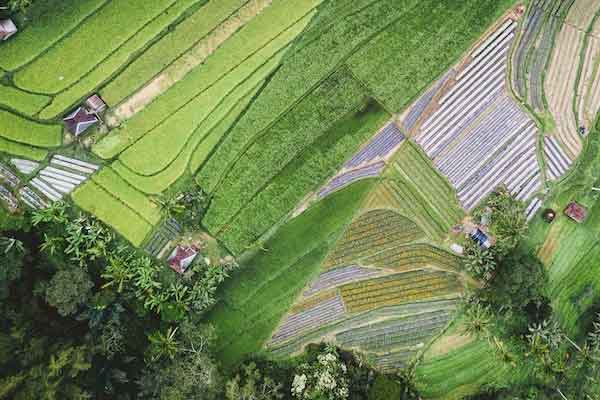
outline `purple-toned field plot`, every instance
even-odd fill
[[[362,267],[355,265],[333,269],[322,273],[318,278],[310,284],[308,289],[304,291],[303,296],[307,297],[315,294],[321,291],[342,285],[346,283],[379,275],[381,272],[375,269]]]
[[[571,165],[572,161],[567,155],[557,140],[550,136],[544,136],[544,153],[547,165],[547,172],[549,179],[556,180],[564,175]]]
[[[302,334],[307,331],[342,319],[345,313],[344,305],[340,295],[336,295],[334,298],[321,302],[309,308],[289,316],[285,320],[271,338],[269,345],[273,345],[291,338]]]
[[[386,158],[405,138],[397,125],[393,122],[390,122],[381,130],[357,153],[348,161],[344,165],[343,169],[352,169],[371,162],[375,160],[380,160]]]
[[[508,95],[505,87],[508,51],[515,36],[516,23],[509,18],[475,50],[471,54],[471,60],[457,75],[453,86],[439,97],[439,106],[420,127],[416,135],[416,140],[441,173],[446,176],[457,191],[459,201],[466,210],[471,210],[500,185],[505,185],[519,200],[526,200],[542,187],[542,181],[536,151],[537,126]]]
[[[365,166],[337,175],[333,178],[322,188],[318,191],[318,197],[321,198],[352,183],[361,179],[376,177],[380,175],[385,166],[385,162],[380,161],[373,164],[369,164]]]

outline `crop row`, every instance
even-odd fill
[[[269,83],[201,170],[198,180],[208,192],[213,192],[223,178],[244,150],[269,131],[275,123],[291,110],[295,113],[300,112],[296,106],[303,98],[313,92],[316,86],[325,85],[332,81],[327,78],[353,51],[367,39],[402,14],[404,8],[416,3],[415,0],[404,2],[400,8],[397,1],[391,0],[360,2],[365,4],[359,8],[356,1],[342,0],[334,2],[325,2],[320,7],[316,19],[323,15],[335,15],[335,22],[325,26],[310,24],[302,35],[286,56],[286,60],[270,79]],[[329,116],[322,114],[321,119],[330,120]],[[299,126],[296,132],[303,131]],[[339,14],[331,9],[340,10]]]
[[[76,2],[44,2],[36,4],[28,10],[28,19],[33,21],[20,30],[18,34],[2,45],[0,52],[0,67],[9,71],[14,70],[30,62],[46,50],[79,26],[85,19],[96,12],[111,0],[80,0]]]
[[[139,214],[152,225],[156,225],[162,217],[159,206],[153,202],[146,196],[127,183],[111,168],[107,166],[98,173],[93,176],[93,181],[105,189],[114,196],[121,200],[128,206]]]
[[[33,116],[35,114],[50,101],[50,98],[46,96],[33,94],[24,92],[13,87],[6,86],[2,86],[0,93],[0,104],[14,110],[29,116]]]
[[[104,99],[111,104],[118,104],[158,74],[171,63],[182,55],[221,23],[229,15],[244,4],[248,0],[222,0],[218,2],[207,2],[203,0],[199,3],[206,3],[183,21],[177,25],[146,51],[134,60],[121,74],[102,89],[101,94]]]
[[[0,110],[0,136],[6,139],[16,142],[33,146],[42,147],[56,147],[62,145],[62,137],[63,127],[59,125],[47,125],[34,122],[23,118],[9,112]]]
[[[413,244],[391,248],[383,251],[370,257],[363,259],[362,263],[366,265],[374,265],[380,268],[388,268],[400,270],[406,268],[410,268],[421,267],[431,265],[459,270],[461,264],[459,257],[453,254],[432,245],[418,243],[420,244]]]
[[[284,32],[311,9],[315,0],[301,0],[296,7],[291,8],[279,3],[268,8],[218,48],[206,61],[201,68],[195,68],[176,84],[128,121],[125,126],[117,130],[97,145],[94,151],[103,158],[112,158],[156,128],[162,131],[173,124],[180,130],[176,123],[197,125],[202,119],[204,114],[194,117],[192,111],[210,111],[221,100],[223,93],[214,91],[218,89],[227,93],[274,54],[290,40]],[[191,132],[187,126],[181,126],[185,128],[182,134],[174,138],[185,143]],[[209,102],[209,108],[197,103],[199,98]],[[202,97],[210,89],[214,98]],[[169,147],[181,150],[181,145],[177,143]],[[183,113],[181,118],[172,118]],[[284,14],[285,9],[288,15]]]
[[[93,91],[104,82],[119,72],[136,55],[140,53],[154,40],[158,37],[175,21],[180,18],[187,10],[191,6],[199,0],[176,0],[172,5],[129,38],[125,43],[96,65],[75,83],[55,96],[50,104],[42,110],[39,116],[42,119],[54,118],[65,111],[78,101]]]
[[[304,291],[303,296],[307,297],[323,291],[326,291],[331,288],[356,280],[364,279],[378,275],[380,271],[373,269],[364,268],[354,265],[346,267],[338,268],[322,272],[316,280],[311,283],[308,289]]]
[[[39,161],[43,160],[47,156],[48,152],[47,150],[11,141],[0,137],[0,151],[14,156],[21,157],[28,159]]]
[[[527,87],[527,78],[526,80],[528,56],[543,25],[545,15],[544,10],[535,3],[531,3],[528,14],[526,17],[525,23],[521,33],[520,39],[513,56],[513,82],[514,88],[518,96],[525,98]]]
[[[140,245],[152,230],[152,226],[141,217],[133,210],[92,181],[89,181],[73,192],[72,197],[75,203],[84,210],[93,214],[105,223],[111,226],[126,239],[130,241],[136,247]]]
[[[176,0],[155,0],[149,3],[143,0],[123,0],[116,2],[110,2],[62,40],[28,65],[18,71],[14,76],[14,82],[18,87],[32,91],[50,94],[60,92],[76,82],[95,67],[101,61],[119,48],[147,23],[158,16],[173,4]],[[85,46],[80,45],[85,42]]]

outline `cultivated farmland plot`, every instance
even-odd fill
[[[593,24],[591,28],[591,33],[587,35],[586,49],[582,55],[582,60],[581,73],[577,90],[576,104],[578,120],[579,125],[588,129],[591,127],[595,117],[600,109],[600,17]]]
[[[519,200],[525,200],[541,188],[542,182],[536,152],[537,126],[507,94],[505,84],[506,78],[508,50],[515,36],[516,21],[510,17],[499,23],[489,35],[471,53],[458,70],[456,77],[451,79],[449,88],[438,96],[437,107],[418,128],[415,139],[442,174],[446,176],[457,192],[459,200],[464,209],[471,210],[500,185],[505,185]]]

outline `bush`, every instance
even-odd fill
[[[397,381],[387,376],[383,375],[378,375],[375,379],[372,386],[370,388],[368,394],[368,400],[400,400],[402,393],[402,385]]]

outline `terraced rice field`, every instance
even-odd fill
[[[499,22],[487,36],[460,66],[457,74],[443,88],[436,102],[436,107],[417,129],[416,140],[441,173],[446,176],[457,192],[459,200],[465,210],[472,210],[499,185],[504,185],[520,200],[528,200],[542,185],[542,178],[536,154],[537,126],[507,94],[505,85],[508,49],[515,36],[516,21],[511,17]]]

